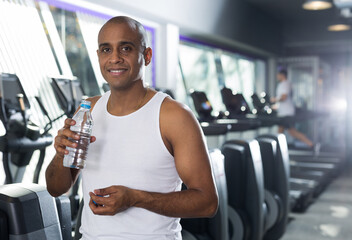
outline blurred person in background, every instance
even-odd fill
[[[277,79],[279,82],[277,86],[276,93],[276,97],[271,98],[271,102],[276,104],[277,116],[281,118],[280,123],[278,127],[278,133],[284,133],[285,129],[293,137],[301,141],[306,144],[310,148],[315,148],[316,151],[319,146],[318,144],[315,145],[306,135],[300,132],[295,128],[294,124],[295,106],[293,102],[292,95],[292,86],[291,82],[287,78],[287,72],[284,68],[277,73]]]

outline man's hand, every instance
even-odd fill
[[[77,143],[71,142],[68,138],[79,140],[80,136],[72,131],[71,132],[70,127],[75,125],[76,124],[75,120],[68,118],[65,121],[64,127],[59,130],[54,142],[54,147],[58,156],[62,157],[67,154],[68,154],[68,149],[67,151],[66,147],[70,147],[73,148],[77,147]],[[97,139],[93,136],[91,136],[90,142],[93,142]]]
[[[106,188],[95,190],[89,193],[91,198],[90,203],[89,201],[89,206],[94,214],[101,215],[114,215],[123,211],[133,206],[135,202],[134,197],[134,190],[123,186],[111,186]]]

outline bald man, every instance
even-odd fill
[[[135,20],[127,17],[113,17],[101,28],[98,38],[98,55],[101,72],[111,89],[103,95],[90,98],[94,125],[86,167],[82,170],[72,169],[63,167],[63,156],[68,153],[66,147],[77,147],[68,138],[79,138],[69,128],[76,123],[71,119],[66,119],[64,127],[60,129],[54,143],[56,154],[46,171],[47,188],[52,196],[58,196],[67,192],[74,183],[81,171],[84,203],[81,229],[82,239],[132,239],[136,240],[181,239],[181,227],[179,223],[180,218],[203,217],[212,217],[217,211],[218,199],[212,176],[209,158],[201,129],[195,117],[187,107],[173,100],[164,94],[145,87],[143,83],[145,67],[150,64],[152,57],[152,49],[146,46],[146,33],[142,25]],[[181,182],[187,186],[187,190],[181,191]]]

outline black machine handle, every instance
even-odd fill
[[[0,119],[2,122],[7,133],[8,129],[8,121],[6,113],[4,101],[2,97],[0,97]]]
[[[21,114],[22,116],[25,129],[25,134],[24,134],[26,137],[27,129],[27,125],[26,112],[26,108],[24,102],[24,95],[20,93],[16,95],[17,99],[19,103]]]
[[[53,120],[50,117],[46,109],[43,104],[42,100],[41,99],[39,96],[35,96],[36,101],[37,101],[39,106],[41,110],[45,116],[50,121],[45,125],[43,134],[41,135],[44,135],[48,133],[52,127]]]

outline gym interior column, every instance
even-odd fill
[[[346,129],[346,157],[347,162],[348,160],[348,164],[351,168],[352,166],[352,99],[351,95],[347,94],[347,100]],[[346,84],[347,84],[346,88],[348,89],[348,93],[352,93],[352,46],[351,44],[349,51],[348,63],[346,65],[347,73],[347,77]]]

